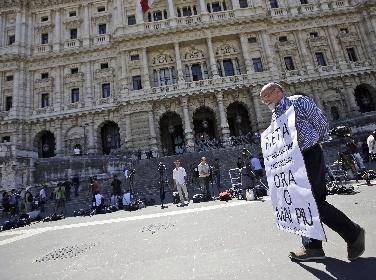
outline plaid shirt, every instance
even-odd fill
[[[328,135],[329,128],[329,124],[327,119],[311,98],[305,96],[297,95],[288,97],[284,96],[281,100],[276,106],[273,112],[272,118],[275,119],[282,115],[292,105],[294,106],[296,117],[296,126],[298,138],[298,143],[302,152],[308,149],[318,143],[326,141],[330,139]]]

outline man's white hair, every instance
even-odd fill
[[[274,90],[276,88],[280,89],[283,93],[283,89],[281,85],[275,82],[271,82],[263,86],[260,92],[260,94],[265,91],[268,90]]]

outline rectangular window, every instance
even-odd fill
[[[277,0],[270,0],[269,3],[270,3],[270,7],[273,8],[278,8],[279,7],[278,2]]]
[[[132,82],[133,90],[138,90],[142,89],[141,76],[139,75],[135,76],[132,77]]]
[[[77,29],[70,29],[70,39],[73,39],[71,40],[76,39],[77,39],[78,35]]]
[[[280,36],[279,38],[279,42],[287,42],[288,41],[287,36]]]
[[[139,54],[134,54],[136,55],[131,55],[130,57],[131,61],[135,61],[139,60]]]
[[[252,59],[253,67],[255,72],[263,72],[263,69],[262,62],[261,58],[254,58]]]
[[[79,89],[77,88],[75,88],[71,90],[71,103],[75,103],[79,102],[80,97],[79,94]]]
[[[105,34],[107,33],[106,24],[99,24],[98,27],[98,34]]]
[[[70,72],[71,70],[71,74],[77,74],[78,72],[78,68],[71,68]]]
[[[192,64],[191,68],[192,78],[193,81],[198,81],[203,79],[202,71],[201,66],[201,64]]]
[[[233,63],[231,59],[227,59],[223,60],[223,67],[225,76],[234,76],[235,74]]]
[[[317,62],[318,65],[321,66],[326,66],[326,63],[324,55],[322,52],[317,52],[319,53],[315,53],[316,58]]]
[[[108,63],[101,63],[100,66],[101,69],[108,69],[109,67]]]
[[[41,35],[41,44],[48,44],[48,33],[44,33],[42,34]]]
[[[248,1],[246,0],[239,0],[239,4],[240,8],[247,8],[248,6]]]
[[[182,12],[183,10],[183,16],[192,16],[192,12],[191,7],[183,7]]]
[[[349,61],[354,62],[358,61],[358,59],[354,48],[347,48],[346,50],[348,55]]]
[[[163,19],[163,16],[161,11],[157,11],[153,12],[153,20],[155,21],[159,21]]]
[[[308,0],[300,0],[300,2],[303,6],[304,5],[308,4]]]
[[[49,19],[49,17],[47,16],[42,16],[41,18],[41,22],[47,22]]]
[[[310,38],[317,38],[318,36],[318,32],[310,32]]]
[[[248,39],[248,43],[257,43],[257,38],[255,37],[249,37]]]
[[[295,70],[295,68],[292,57],[290,56],[286,57],[284,57],[284,61],[286,70],[292,71],[290,70]]]
[[[5,110],[8,111],[12,108],[12,96],[7,96],[5,100]]]
[[[49,77],[49,73],[41,73],[41,79],[48,79]]]
[[[3,136],[2,139],[2,143],[5,143],[10,142],[10,136]]]
[[[41,96],[41,108],[44,108],[49,106],[49,94],[47,93],[43,94]]]
[[[135,15],[131,15],[127,17],[128,21],[128,25],[135,25],[136,23],[136,19]]]
[[[8,38],[8,45],[13,45],[15,42],[15,35],[10,35]]]
[[[221,7],[220,3],[218,2],[213,2],[211,6],[212,6],[212,11],[214,12],[218,12],[222,10]]]
[[[104,83],[106,84],[102,84],[102,98],[106,98],[111,96],[110,85],[110,83]]]
[[[69,13],[69,17],[73,17],[77,16],[77,15],[76,11],[72,11],[70,12]]]
[[[6,76],[6,81],[13,81],[14,78],[13,75],[10,75]]]
[[[105,12],[105,10],[106,10],[104,6],[101,6],[97,8],[98,13]]]
[[[172,84],[172,80],[171,69],[167,68],[164,68],[159,70],[159,81],[160,81],[159,85],[162,86],[168,85]]]
[[[347,28],[340,28],[340,33],[347,34],[349,33],[349,29]]]

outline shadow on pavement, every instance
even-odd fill
[[[360,258],[353,262],[346,262],[335,258],[327,257],[326,259],[320,262],[326,266],[326,271],[324,271],[308,266],[307,263],[296,263],[319,279],[324,280],[338,280],[336,279],[347,280],[359,279],[364,280],[374,280],[376,273],[376,258],[372,257],[368,258]]]

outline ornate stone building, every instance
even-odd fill
[[[86,154],[107,154],[114,150],[132,151],[137,150],[153,150],[165,155],[194,150],[196,139],[220,139],[226,144],[231,136],[240,136],[261,130],[267,126],[270,116],[267,108],[261,104],[258,94],[262,86],[269,81],[281,82],[288,94],[304,94],[312,97],[332,121],[344,120],[350,117],[376,116],[376,2],[367,0],[156,0],[151,10],[143,15],[136,7],[137,0],[0,0],[0,139],[4,153],[18,158],[47,157],[71,155],[76,145]]]

